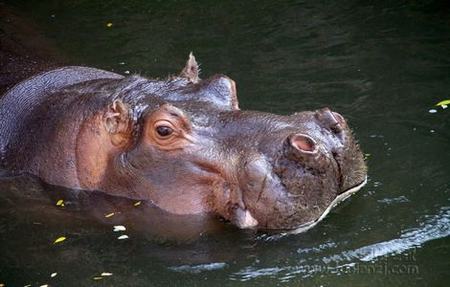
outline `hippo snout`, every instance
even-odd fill
[[[272,153],[265,153],[255,160],[250,161],[245,165],[244,182],[251,183],[246,185],[246,190],[242,192],[245,204],[253,217],[257,220],[259,228],[278,229],[288,229],[295,228],[306,222],[311,222],[319,218],[322,214],[340,194],[364,181],[366,172],[365,165],[361,152],[343,116],[326,108],[312,112],[292,115],[292,121],[287,120],[285,125],[276,125],[280,128],[275,131],[272,136],[268,135],[258,144],[265,146],[264,150],[276,150]]]

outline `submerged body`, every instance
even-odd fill
[[[191,55],[180,76],[163,81],[153,80],[138,76],[123,77],[117,74],[87,67],[66,67],[39,74],[18,84],[7,92],[0,100],[0,166],[14,172],[27,172],[38,176],[48,183],[82,190],[99,190],[109,194],[149,201],[165,211],[175,214],[216,214],[243,228],[276,229],[291,229],[319,219],[340,194],[365,182],[366,170],[362,154],[344,118],[326,108],[312,112],[301,112],[287,117],[267,113],[239,110],[235,83],[226,76],[217,75],[205,80],[198,79],[198,65]]]

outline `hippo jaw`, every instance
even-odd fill
[[[311,228],[321,221],[330,211],[334,207],[361,189],[367,182],[366,175],[361,182],[349,189],[338,193],[336,191],[324,189],[320,190],[306,190],[307,196],[295,194],[292,190],[288,190],[283,184],[282,180],[274,173],[267,172],[264,176],[264,180],[261,181],[258,193],[253,190],[240,191],[244,194],[242,206],[236,206],[231,221],[241,228],[273,229],[282,230],[291,230],[290,233],[301,233]],[[314,192],[318,192],[322,195],[317,198],[307,198],[311,195],[310,191]],[[257,162],[254,162],[250,165],[261,165]],[[317,204],[312,203],[314,199]]]
[[[312,221],[304,223],[291,230],[286,233],[291,234],[298,234],[306,231],[314,227],[315,226],[327,216],[330,211],[340,203],[342,202],[354,194],[367,184],[367,180],[367,176],[366,176],[363,182],[341,193],[335,198],[318,218]]]

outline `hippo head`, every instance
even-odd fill
[[[98,188],[102,190],[112,190],[122,195],[125,189],[127,197],[148,200],[170,213],[181,214],[212,213],[224,218],[242,228],[275,229],[291,229],[319,218],[338,195],[364,182],[366,177],[366,168],[362,154],[345,120],[341,115],[327,108],[284,116],[260,112],[239,110],[235,83],[226,76],[217,75],[205,80],[198,79],[198,68],[195,58],[191,56],[180,76],[164,81],[150,80],[136,76],[122,79],[110,92],[115,99],[103,116],[105,126],[115,147],[111,155],[107,170]]]

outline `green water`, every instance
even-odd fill
[[[338,207],[318,226],[304,234],[279,237],[269,234],[241,231],[221,222],[213,223],[212,232],[183,235],[182,240],[156,235],[134,208],[127,218],[104,219],[102,215],[117,207],[112,201],[96,206],[96,198],[87,199],[83,205],[75,199],[63,209],[53,206],[59,196],[71,192],[46,185],[27,177],[0,179],[0,282],[9,286],[40,285],[67,286],[448,286],[450,282],[450,110],[433,106],[438,102],[450,98],[450,5],[445,1],[282,1],[228,1],[214,3],[207,1],[42,1],[6,1],[10,7],[25,17],[70,63],[88,65],[124,73],[138,73],[151,77],[163,77],[180,71],[189,52],[193,50],[201,65],[203,78],[218,72],[226,74],[237,82],[241,108],[260,110],[283,114],[328,106],[344,115],[354,129],[364,152],[368,154],[369,182],[360,192]],[[114,224],[125,224],[129,238],[120,241],[112,230]],[[92,278],[107,271],[114,274],[97,281]],[[63,235],[68,238],[60,244],[52,244],[56,238]]]

